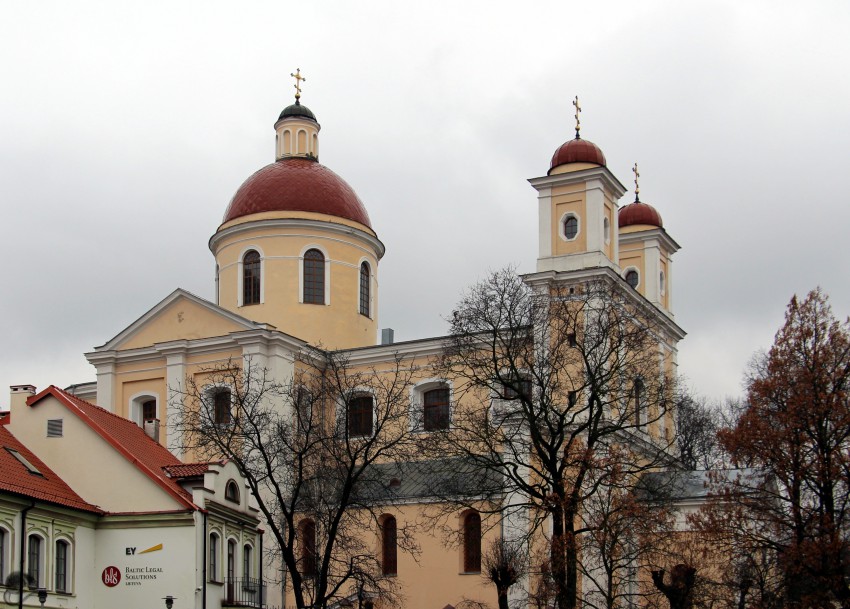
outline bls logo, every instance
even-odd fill
[[[102,575],[102,581],[105,585],[109,587],[113,587],[119,584],[121,579],[121,575],[120,571],[117,567],[113,566],[108,566],[103,570]]]

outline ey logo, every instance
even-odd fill
[[[139,554],[139,555],[157,551],[162,550],[163,544],[161,543],[146,549],[137,552],[137,547],[125,547],[126,555],[134,555]]]

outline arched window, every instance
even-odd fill
[[[213,422],[217,425],[227,425],[231,423],[231,393],[229,389],[223,388],[218,388],[213,394]]]
[[[61,593],[69,592],[68,582],[69,562],[69,543],[63,540],[57,540],[55,548],[55,591]]]
[[[639,275],[637,270],[631,269],[625,274],[625,279],[628,284],[634,289],[638,288],[639,282]]]
[[[211,533],[209,539],[209,563],[208,567],[209,571],[209,580],[215,582],[219,581],[218,578],[218,568],[219,538],[218,534],[214,533]]]
[[[141,407],[142,415],[142,422],[146,421],[153,420],[157,419],[156,406],[156,400],[152,399],[143,402]]]
[[[427,431],[445,430],[449,428],[450,420],[450,392],[448,387],[441,387],[425,392],[423,396],[424,420],[424,429]]]
[[[346,418],[348,437],[368,437],[373,435],[373,397],[365,394],[348,399],[347,406]]]
[[[301,572],[303,576],[311,577],[315,575],[317,571],[316,548],[316,529],[315,524],[311,519],[301,521],[299,525],[299,533],[301,545]]]
[[[31,534],[28,539],[27,568],[27,572],[35,584],[35,587],[43,587],[42,570],[42,538],[37,535]]]
[[[641,378],[636,378],[633,383],[632,398],[634,413],[634,424],[639,427],[642,426],[645,420],[644,405],[644,384]]]
[[[232,480],[229,480],[226,485],[225,490],[225,499],[236,503],[240,503],[240,495],[238,486],[236,482]]]
[[[325,257],[318,249],[310,249],[304,254],[303,269],[303,302],[313,304],[325,304]]]
[[[470,511],[464,516],[463,523],[463,558],[464,572],[469,573],[481,572],[481,521],[479,513],[475,511]]]
[[[243,255],[242,266],[243,278],[242,285],[243,294],[242,305],[248,305],[259,304],[261,300],[260,296],[261,292],[261,259],[259,253],[254,250],[250,250]]]
[[[381,561],[382,573],[385,575],[397,575],[397,523],[395,517],[388,515],[383,518],[381,525]]]
[[[360,268],[359,297],[359,310],[360,314],[369,317],[370,315],[370,269],[368,263],[362,261]]]

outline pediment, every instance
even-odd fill
[[[158,343],[180,340],[191,340],[222,336],[234,332],[271,327],[266,324],[254,322],[225,309],[213,303],[181,289],[177,289],[118,334],[100,347],[96,347],[95,351],[125,350],[148,347]]]

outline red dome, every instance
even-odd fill
[[[591,142],[580,138],[575,138],[565,143],[557,149],[552,158],[550,166],[550,174],[552,169],[564,164],[582,162],[606,166],[606,160],[604,155],[600,148]]]
[[[655,208],[648,204],[636,201],[619,210],[618,219],[620,228],[635,225],[649,225],[663,228],[663,223],[660,214]]]
[[[319,213],[352,220],[371,228],[370,220],[364,206],[352,188],[341,178],[328,168],[311,159],[288,157],[266,166],[257,171],[242,184],[233,197],[224,215],[223,223],[256,213],[280,211],[295,211]]]

